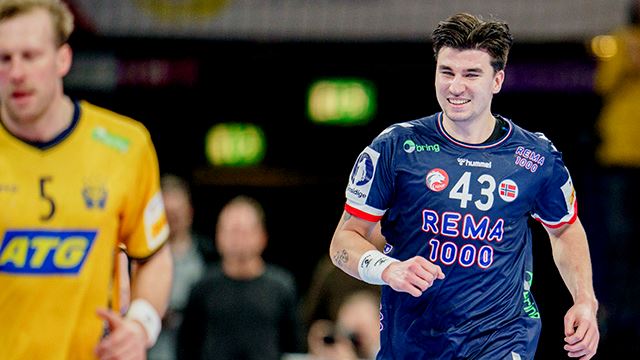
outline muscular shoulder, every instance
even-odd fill
[[[90,125],[93,138],[104,143],[109,146],[117,148],[123,151],[133,146],[146,145],[150,140],[150,136],[143,124],[131,118],[92,104],[83,100],[80,104],[82,120],[87,122]]]
[[[375,138],[374,142],[381,141],[393,141],[414,134],[427,133],[435,128],[436,114],[430,116],[404,122],[394,123],[386,128]]]
[[[526,130],[514,124],[514,139],[523,146],[537,152],[541,153],[543,152],[548,154],[557,153],[559,152],[555,147],[550,139],[545,136],[543,132],[534,132]]]
[[[394,154],[397,150],[406,147],[412,148],[416,145],[416,141],[421,142],[438,136],[436,125],[437,114],[426,117],[405,122],[400,122],[389,126],[380,133],[371,143],[370,148],[380,153]]]

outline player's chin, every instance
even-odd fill
[[[468,120],[470,116],[468,111],[458,108],[450,108],[446,110],[445,111],[446,115],[449,120],[456,122],[460,122]]]

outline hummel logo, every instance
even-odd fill
[[[457,158],[457,160],[460,166],[478,167],[487,168],[492,168],[492,162],[475,161],[469,160],[465,158]]]

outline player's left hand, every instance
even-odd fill
[[[578,358],[581,360],[587,360],[592,358],[596,353],[600,337],[596,315],[597,309],[587,303],[576,303],[569,309],[564,318],[564,324],[565,342],[567,343],[563,348],[568,352],[568,356],[572,358]]]
[[[125,318],[118,314],[110,310],[98,309],[97,313],[102,319],[106,320],[109,328],[109,334],[101,340],[95,350],[96,355],[102,360],[142,360],[146,359],[146,347],[147,335],[142,325],[135,321]]]

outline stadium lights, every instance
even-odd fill
[[[591,49],[593,54],[599,58],[603,59],[607,59],[611,58],[617,54],[618,50],[618,45],[616,40],[614,36],[608,35],[599,35],[592,38],[591,43]]]
[[[205,143],[207,160],[214,166],[246,166],[257,165],[263,160],[266,150],[266,141],[265,136],[261,128],[256,125],[247,123],[221,123],[213,126],[207,133]]]
[[[337,125],[362,125],[367,123],[374,117],[376,110],[376,93],[374,85],[370,81],[359,79],[337,78],[318,80],[310,86],[307,99],[307,115],[312,122],[320,124]]]

